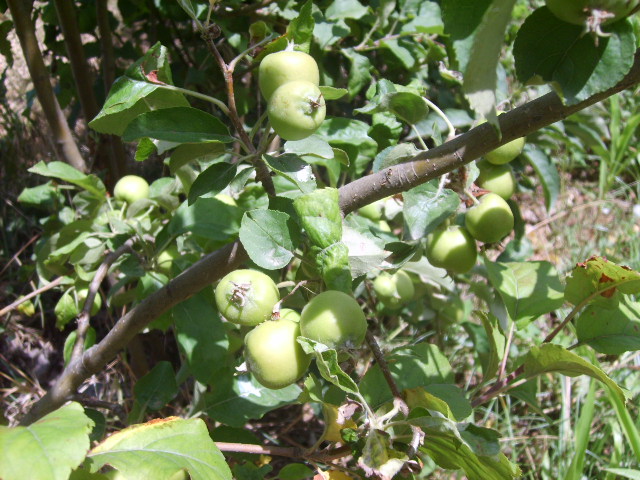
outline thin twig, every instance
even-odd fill
[[[335,459],[344,457],[351,454],[351,449],[348,445],[323,452],[310,454],[308,451],[302,448],[292,447],[268,446],[249,444],[222,442],[216,442],[216,446],[223,452],[231,452],[257,454],[281,456],[283,457],[307,459],[315,461],[324,462]]]
[[[84,350],[84,344],[87,332],[90,326],[89,321],[92,307],[99,288],[102,282],[108,273],[110,267],[117,259],[126,253],[132,252],[132,248],[134,243],[134,238],[130,238],[122,245],[114,251],[108,254],[102,263],[98,268],[94,277],[88,287],[88,293],[82,310],[78,316],[77,321],[77,337],[72,351],[71,360],[77,359],[81,357]]]
[[[58,277],[46,285],[40,288],[35,290],[21,298],[20,298],[9,305],[0,310],[0,317],[8,313],[18,307],[18,306],[34,297],[59,285],[65,280],[65,277]]]
[[[368,329],[366,335],[366,340],[376,360],[395,399],[394,404],[397,404],[399,410],[406,415],[409,410],[395,381],[390,371],[385,358],[374,336]]]
[[[36,240],[40,237],[40,234],[37,234],[31,238],[28,242],[19,249],[5,265],[0,272],[0,277],[9,267],[22,253],[27,248]]]

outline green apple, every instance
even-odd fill
[[[514,226],[514,216],[507,202],[501,197],[494,193],[489,193],[481,197],[478,204],[470,208],[465,215],[465,225],[467,229],[475,239],[485,243],[491,243],[498,242],[512,231]]]
[[[358,347],[363,342],[367,328],[366,317],[359,304],[352,296],[340,291],[328,290],[312,298],[302,311],[300,321],[301,332],[303,336],[324,344],[331,348],[337,349]]]
[[[476,162],[480,172],[476,182],[479,187],[494,193],[506,200],[510,198],[515,193],[516,187],[516,181],[512,170],[509,165],[494,165],[485,160]]]
[[[441,228],[428,235],[426,242],[426,249],[425,254],[429,262],[434,266],[448,270],[457,273],[464,273],[468,271],[475,265],[477,258],[477,247],[474,239],[466,229],[457,225],[454,225],[447,228]]]
[[[265,99],[269,102],[274,92],[281,86],[292,81],[304,81],[309,82],[317,86],[319,85],[319,70],[316,62],[313,57],[306,53],[299,51],[291,51],[285,50],[267,55],[262,60],[259,67],[259,87]]]
[[[267,113],[272,127],[279,136],[285,140],[301,140],[308,137],[316,131],[324,120],[326,113],[325,101],[317,85],[305,80],[297,80],[286,83],[275,90],[268,104]]]
[[[116,199],[123,201],[129,204],[141,199],[148,198],[150,192],[149,185],[145,179],[136,175],[128,175],[121,178],[116,184],[114,188],[114,195]]]
[[[271,318],[273,308],[280,298],[278,288],[271,278],[262,272],[248,269],[240,269],[232,272],[223,277],[215,288],[215,298],[218,309],[221,315],[230,322],[248,326],[254,326]]]
[[[267,321],[253,328],[245,337],[245,345],[244,356],[249,369],[259,383],[270,389],[280,389],[292,384],[307,372],[311,359],[297,342],[297,338],[300,334],[300,325],[296,322],[285,319],[274,321]]]

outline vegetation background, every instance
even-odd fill
[[[221,1],[212,3],[168,0],[23,2],[0,0],[0,232],[0,309],[60,278],[59,284],[0,314],[0,387],[5,439],[55,384],[72,355],[80,288],[89,284],[108,251],[116,251],[132,238],[127,255],[117,260],[97,292],[105,303],[91,319],[90,343],[102,341],[115,324],[184,269],[236,240],[243,211],[267,208],[286,212],[285,204],[270,203],[260,183],[246,178],[222,185],[211,177],[211,167],[243,156],[231,123],[206,96],[228,102],[228,85],[211,48],[212,43],[227,64],[248,49],[235,65],[233,97],[243,129],[272,153],[289,148],[268,135],[260,122],[266,106],[258,93],[255,70],[263,53],[282,48],[283,38],[294,39],[318,61],[322,74],[321,84],[345,91],[327,104],[328,119],[317,135],[331,153],[314,157],[318,143],[298,152],[313,169],[318,186],[339,187],[446,142],[449,131],[432,107],[420,115],[414,98],[405,110],[384,107],[381,96],[402,85],[441,108],[459,134],[470,130],[481,117],[461,73],[482,14],[495,8],[494,26],[501,34],[493,106],[510,111],[551,90],[549,84],[526,83],[527,60],[513,50],[516,38],[545,2],[535,0],[458,2],[451,1]],[[370,268],[354,279],[354,292],[374,323],[370,329],[388,359],[395,349],[431,345],[451,368],[446,383],[457,390],[435,396],[464,421],[500,434],[476,433],[466,460],[447,462],[425,447],[407,459],[406,432],[389,430],[374,439],[384,452],[384,462],[371,453],[374,435],[361,409],[354,416],[354,428],[336,441],[319,443],[326,434],[328,405],[353,404],[354,395],[344,384],[327,381],[317,366],[299,387],[260,394],[240,407],[235,367],[243,362],[237,339],[245,332],[222,326],[207,289],[140,328],[118,353],[68,397],[84,405],[84,412],[65,412],[90,435],[92,454],[63,462],[69,469],[42,478],[96,478],[111,474],[97,461],[105,435],[157,418],[204,419],[209,430],[189,432],[196,439],[213,438],[235,478],[307,478],[344,472],[359,479],[370,473],[385,478],[511,478],[519,467],[524,478],[640,478],[640,431],[637,335],[625,351],[608,352],[578,340],[572,321],[553,340],[602,370],[628,394],[626,404],[589,374],[574,377],[545,372],[501,395],[482,396],[509,372],[515,372],[529,353],[574,310],[563,302],[525,321],[506,314],[502,323],[497,320],[505,287],[492,282],[486,265],[493,262],[548,262],[557,272],[545,280],[569,279],[576,265],[594,256],[640,271],[640,175],[638,83],[528,134],[525,152],[511,164],[519,186],[510,204],[516,213],[516,232],[484,252],[486,259],[469,274],[450,278],[419,261],[429,224],[417,235],[410,234],[412,218],[399,190],[370,196],[371,201],[386,198],[382,217],[390,231],[385,233],[358,214],[347,216],[350,228],[373,231],[373,241],[394,254],[385,264],[378,248],[360,263]],[[144,135],[126,138],[121,116],[93,128],[87,124],[99,114],[117,77],[136,75],[126,69],[149,54],[166,83],[197,93],[172,92],[177,98],[144,96],[152,111],[183,102],[225,121],[233,140],[179,162],[167,139]],[[20,18],[33,21],[46,76],[78,154],[62,153],[65,135],[42,110],[42,93],[36,94],[17,35]],[[119,178],[132,172],[152,182],[152,201],[126,213],[109,202],[96,206],[86,193],[102,185],[108,193]],[[372,295],[372,281],[381,269],[407,269],[423,293],[396,311]],[[168,230],[190,204],[203,203],[222,190],[237,202],[221,221],[207,226],[225,234],[204,234],[196,228]],[[639,19],[634,15],[599,44],[622,43],[610,64],[629,67],[608,88],[618,84],[630,69],[638,42]],[[387,383],[362,380],[379,360],[366,346],[343,365],[368,399]],[[292,260],[267,270],[278,281],[318,280],[318,273],[301,273],[309,245],[293,249]],[[85,173],[98,176],[73,180],[37,165],[63,158]],[[156,264],[158,253],[172,242],[183,254],[164,275]],[[474,172],[461,169],[449,174],[447,186],[465,201],[464,182]],[[280,170],[271,165],[279,198],[295,197]],[[299,288],[286,305],[299,310],[317,287]],[[192,478],[231,478],[215,458],[216,475],[187,467]],[[628,294],[630,329],[640,322],[636,290]],[[217,321],[188,332],[184,318],[209,316]],[[498,351],[500,373],[487,377],[487,356]],[[84,230],[63,231],[77,220],[88,221],[81,245],[70,245]],[[598,94],[605,87],[578,91],[569,106]],[[75,315],[62,313],[63,297],[72,299]],[[135,479],[133,472],[112,459],[105,462]],[[594,53],[586,48],[571,51],[579,61]],[[177,478],[170,467],[154,478]],[[499,12],[511,12],[501,32]],[[490,466],[477,467],[482,449]],[[408,148],[388,157],[397,144]],[[100,220],[107,210],[121,215]],[[379,415],[392,407],[381,401]],[[519,127],[506,125],[505,136]]]

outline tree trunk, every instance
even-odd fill
[[[74,140],[66,119],[54,94],[51,84],[49,72],[45,66],[36,38],[34,26],[30,17],[32,2],[23,0],[7,0],[8,4],[25,59],[40,103],[53,135],[57,157],[83,172],[87,172],[87,166]]]

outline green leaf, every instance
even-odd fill
[[[388,256],[389,252],[383,248],[383,243],[370,233],[369,229],[360,229],[352,228],[345,224],[343,227],[343,243],[348,247],[349,264],[353,278],[356,278],[378,268],[383,263],[384,259]]]
[[[240,241],[254,263],[263,268],[270,270],[280,269],[287,265],[293,257],[295,246],[292,239],[291,230],[295,231],[295,226],[289,215],[283,212],[272,210],[252,210],[245,213],[242,219],[240,230]]]
[[[555,165],[545,153],[534,145],[530,144],[526,144],[522,154],[529,162],[534,169],[541,183],[543,190],[547,212],[552,210],[560,193],[560,177],[557,169]]]
[[[238,233],[243,212],[240,208],[229,205],[215,198],[199,198],[193,205],[189,205],[185,202],[175,211],[169,223],[166,227],[165,236],[174,237],[183,233],[190,232],[208,239],[223,241],[229,241]],[[215,211],[215,215],[210,214]]]
[[[205,384],[210,384],[227,360],[229,343],[223,323],[212,304],[202,292],[180,303],[173,308],[173,313],[177,342],[186,359],[190,371],[198,382]]]
[[[113,434],[89,452],[88,457],[91,461],[91,469],[94,473],[107,464],[115,468],[128,480],[168,480],[181,470],[187,471],[193,480],[231,480],[231,473],[222,454],[211,439],[204,421],[200,419],[192,419],[186,420],[175,417],[163,418],[127,428]]]
[[[341,98],[348,94],[348,90],[343,88],[339,88],[328,86],[319,86],[320,90],[325,100],[327,101],[340,99]]]
[[[349,260],[349,248],[342,242],[337,242],[317,252],[316,259],[316,263],[321,273],[323,280],[329,290],[338,290],[350,294],[352,291],[352,275]]]
[[[336,0],[325,10],[325,15],[327,19],[332,20],[349,18],[354,19],[359,19],[368,13],[368,9],[357,0]]]
[[[481,321],[486,333],[488,346],[488,352],[484,355],[480,355],[482,360],[483,380],[485,382],[492,380],[495,376],[505,353],[506,341],[505,337],[498,327],[498,320],[494,315],[481,312],[476,312]]]
[[[29,169],[28,172],[65,181],[73,184],[89,192],[93,195],[104,200],[106,193],[106,189],[102,181],[96,176],[92,174],[86,175],[64,162],[56,161],[45,163],[41,161],[37,164]]]
[[[32,188],[24,188],[17,199],[20,203],[27,207],[32,207],[51,211],[60,209],[65,200],[65,198],[56,186],[50,181],[46,183]]]
[[[124,75],[118,78],[111,87],[108,97],[98,115],[89,123],[90,127],[99,132],[121,136],[130,122],[139,115],[148,111],[172,107],[189,105],[187,101],[182,94],[162,89],[162,83],[172,85],[173,83],[170,68],[168,50],[158,43],[148,50],[146,54],[127,69]],[[149,76],[161,83],[151,82]]]
[[[420,2],[418,13],[406,23],[402,25],[400,31],[404,33],[414,33],[435,34],[442,35],[444,32],[444,25],[443,23],[440,5],[434,2]]]
[[[390,371],[400,390],[418,387],[424,387],[434,384],[444,384],[453,383],[453,372],[447,359],[434,344],[420,343],[409,347],[402,347],[391,352],[386,358]],[[360,391],[372,407],[376,407],[394,398],[379,366],[375,365],[367,371],[360,383]]]
[[[564,301],[563,286],[560,281],[555,267],[549,262],[539,261],[517,262],[495,262],[485,258],[485,262],[490,282],[500,295],[512,320],[523,324],[561,307]]]
[[[640,294],[640,274],[628,267],[616,265],[602,257],[593,256],[586,261],[576,265],[567,281],[565,296],[566,300],[574,305],[579,305],[586,301],[609,305],[618,298],[614,296],[617,289],[624,294]]]
[[[560,20],[544,5],[527,17],[519,31],[514,44],[514,53],[517,77],[522,83],[535,79],[540,79],[557,84],[567,103],[574,104],[616,85],[629,71],[633,63],[636,42],[632,27],[628,20],[615,22],[605,28],[607,36],[584,35],[584,26],[570,24]]]
[[[330,117],[325,120],[315,133],[333,146],[345,151],[349,158],[349,164],[356,169],[354,170],[358,173],[362,172],[377,152],[377,144],[369,135],[370,126],[366,123],[361,121],[345,117]],[[337,159],[337,153],[334,149],[334,155]]]
[[[373,67],[368,57],[358,53],[352,48],[343,48],[339,50],[351,63],[349,71],[348,87],[350,99],[356,96],[372,79],[371,70],[372,72]]]
[[[453,47],[455,54],[455,59],[458,65],[458,70],[465,71],[471,55],[471,51],[475,44],[475,37],[482,24],[486,12],[492,4],[492,0],[441,0],[442,17],[445,32],[448,36],[448,41]]]
[[[225,151],[225,147],[224,143],[217,141],[210,141],[212,142],[192,143],[182,144],[175,149],[172,153],[169,162],[170,173],[175,175],[178,170],[183,166],[195,160],[201,160],[210,161],[219,158]]]
[[[311,0],[307,0],[300,8],[295,17],[288,26],[286,34],[287,38],[293,39],[298,49],[308,53],[309,51],[315,25],[315,22],[312,16],[313,4]]]
[[[605,468],[602,470],[621,477],[626,478],[633,480],[640,480],[640,470],[631,469],[627,468]]]
[[[511,14],[516,0],[494,0],[490,8],[485,14],[474,36],[474,42],[471,48],[469,60],[464,71],[464,77],[463,88],[472,109],[476,111],[481,117],[486,117],[494,111],[496,103],[497,71],[501,53],[504,43],[505,32],[512,18]]]
[[[453,470],[462,469],[469,480],[506,480],[519,477],[521,473],[519,468],[508,460],[505,455],[499,452],[498,433],[492,430],[484,428],[468,423],[456,423],[444,417],[426,416],[418,416],[420,411],[411,411],[409,420],[411,424],[419,426],[425,434],[425,440],[423,446],[419,448],[431,457],[440,467]]]
[[[303,464],[299,463],[290,463],[281,469],[278,474],[278,480],[301,480],[314,477],[315,471]]]
[[[243,375],[234,377],[232,372],[225,372],[225,375],[220,375],[220,379],[213,393],[205,395],[204,409],[211,418],[227,425],[235,427],[243,427],[248,420],[261,418],[267,413],[283,406],[296,402],[301,392],[300,388],[294,384],[278,390],[272,390],[261,385],[254,379],[248,375]]]
[[[192,143],[218,141],[223,142],[232,142],[233,138],[229,134],[228,128],[217,118],[201,110],[189,107],[179,106],[146,112],[139,115],[129,123],[122,136],[124,141],[132,141],[145,137],[163,141],[183,143]]]
[[[286,153],[277,157],[263,154],[263,158],[271,169],[293,183],[304,193],[309,193],[316,189],[316,180],[310,165],[303,161],[298,155]]]
[[[421,95],[413,91],[396,91],[396,86],[392,86],[393,90],[376,96],[369,104],[362,108],[354,110],[358,113],[365,113],[370,114],[387,112],[392,114],[409,125],[414,125],[425,119],[429,113],[429,108]]]
[[[73,330],[67,337],[64,344],[63,349],[63,360],[65,367],[69,363],[77,337],[77,330]],[[86,334],[84,341],[84,350],[86,350],[95,344],[96,338],[96,332],[93,327],[89,327]]]
[[[152,410],[158,410],[162,408],[174,398],[178,393],[178,388],[174,371],[172,365],[167,361],[160,361],[145,375],[138,380],[134,387],[135,400],[144,408]]]
[[[404,193],[403,217],[406,228],[408,238],[414,240],[421,239],[433,231],[446,219],[450,216],[458,209],[460,202],[459,196],[452,190],[440,187],[438,178],[427,183],[414,188]]]
[[[535,346],[531,348],[524,361],[524,373],[527,378],[531,378],[546,373],[559,373],[571,377],[586,375],[600,381],[610,388],[612,392],[616,394],[623,403],[626,402],[624,393],[621,389],[603,370],[564,348],[558,345],[546,343],[540,346]]]
[[[89,435],[94,423],[85,414],[82,406],[75,402],[71,402],[49,414],[27,427],[12,427],[0,426],[0,477],[4,480],[67,480],[72,470],[81,464],[90,446]]]
[[[359,394],[358,386],[349,375],[342,370],[339,364],[336,350],[327,348],[326,346],[313,340],[303,337],[298,337],[298,341],[306,353],[314,355],[317,367],[322,377],[345,392],[357,395]]]
[[[588,305],[581,313],[576,321],[576,331],[578,342],[586,343],[599,353],[610,355],[619,355],[627,351],[640,350],[640,302],[621,301],[615,306],[605,306],[597,304]]]
[[[189,190],[188,197],[188,203],[190,206],[194,204],[198,198],[205,195],[210,196],[214,196],[219,193],[229,185],[231,181],[235,178],[237,170],[237,165],[224,162],[219,162],[212,165],[198,175]]]
[[[337,189],[329,188],[324,188],[313,191],[295,199],[294,202],[294,207],[302,226],[306,231],[313,245],[322,248],[328,247],[335,243],[340,241],[342,236],[342,218],[339,206],[339,195]]]
[[[373,165],[373,171],[377,172],[385,168],[399,164],[410,160],[421,151],[412,143],[401,143],[401,144],[390,146],[384,149],[375,157]]]

